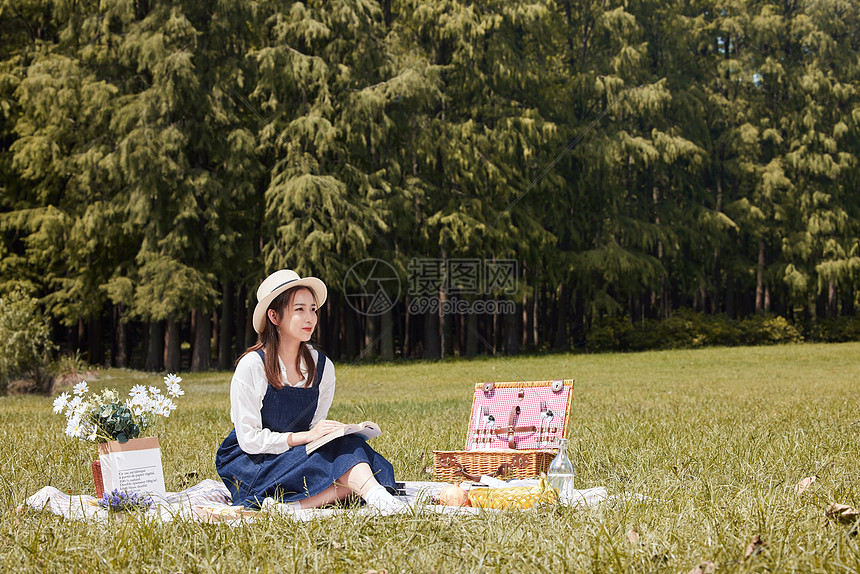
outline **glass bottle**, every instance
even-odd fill
[[[550,485],[558,490],[561,504],[568,504],[573,500],[574,482],[574,468],[567,454],[567,439],[561,438],[557,455],[551,462],[548,468],[547,475],[547,479]]]

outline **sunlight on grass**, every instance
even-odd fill
[[[860,399],[857,392],[860,369],[860,343],[655,352],[621,355],[560,355],[375,365],[337,365],[338,389],[330,417],[352,422],[369,419],[379,422],[385,433],[372,443],[393,462],[399,480],[428,480],[433,449],[462,449],[474,382],[575,378],[570,440],[578,488],[605,486],[616,500],[589,511],[551,508],[459,518],[424,515],[376,518],[349,515],[298,526],[278,516],[238,528],[189,522],[119,521],[113,530],[32,512],[17,514],[14,508],[44,485],[93,494],[89,464],[96,456],[93,446],[63,437],[64,417],[51,413],[51,398],[6,396],[0,400],[2,443],[0,485],[0,566],[5,571],[217,571],[362,571],[386,569],[390,572],[688,571],[704,560],[712,560],[720,571],[860,571],[860,550],[850,525],[825,525],[824,510],[831,501],[860,506]],[[229,428],[229,373],[182,374],[186,392],[173,415],[155,427],[161,443],[167,488],[176,491],[205,478],[216,478],[214,452]],[[116,369],[103,371],[90,388],[115,387],[124,392],[136,383],[160,381],[160,376]],[[753,558],[742,561],[746,547],[756,534],[767,542]],[[820,477],[807,492],[798,496],[793,485],[811,474]],[[641,535],[635,544],[626,537],[632,528]]]

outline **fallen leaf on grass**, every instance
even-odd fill
[[[197,475],[197,471],[192,471],[184,474],[177,473],[176,475],[182,486],[184,487],[188,487],[192,479],[196,479]]]
[[[826,510],[826,516],[834,521],[844,523],[853,523],[860,518],[860,512],[848,505],[833,503]]]
[[[640,538],[640,535],[638,531],[634,528],[629,531],[628,532],[626,536],[629,541],[633,544],[637,544]]]
[[[755,535],[750,543],[747,547],[744,554],[744,560],[748,559],[752,556],[758,553],[762,547],[766,546],[766,542],[758,535]]]
[[[800,495],[806,490],[817,480],[817,476],[809,476],[799,481],[795,487],[796,494]]]
[[[694,568],[695,569],[690,570],[688,574],[714,574],[716,569],[716,565],[711,561],[704,561]]]

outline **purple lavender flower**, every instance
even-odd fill
[[[99,506],[107,510],[116,512],[134,510],[147,511],[154,503],[151,497],[133,492],[126,492],[115,489],[110,493],[105,492],[102,497],[98,502]]]

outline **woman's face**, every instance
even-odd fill
[[[300,289],[295,292],[285,308],[280,319],[274,310],[269,309],[269,315],[273,323],[277,325],[280,336],[296,339],[300,341],[309,341],[318,321],[316,313],[317,307],[311,292],[307,289]]]

